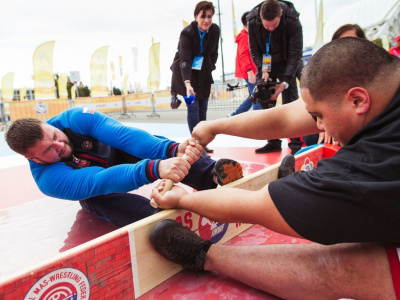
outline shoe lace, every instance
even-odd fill
[[[204,263],[206,254],[203,248],[206,244],[211,242],[193,238],[176,233],[172,233],[173,241],[171,241],[169,249],[167,249],[168,254],[172,257],[178,260],[185,269],[196,270],[196,271],[203,270]]]

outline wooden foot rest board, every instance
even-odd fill
[[[16,270],[15,274],[1,279],[0,284],[0,299],[25,299],[29,300],[50,299],[91,299],[132,299],[137,298],[180,271],[181,267],[164,259],[154,251],[149,241],[149,234],[159,221],[167,218],[176,220],[202,237],[220,243],[225,243],[251,226],[250,224],[235,223],[231,224],[217,223],[185,210],[166,210],[142,220],[111,232],[93,240],[66,251],[52,258],[26,270]],[[267,183],[277,179],[279,163],[249,175],[226,186],[232,188],[237,187],[250,190],[258,190]],[[318,160],[324,157],[324,147],[319,146],[296,157],[296,170],[306,167],[315,167]]]

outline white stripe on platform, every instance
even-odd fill
[[[12,155],[0,157],[0,169],[4,169],[14,167],[20,166],[28,164],[28,160],[24,157],[18,154],[14,155]]]

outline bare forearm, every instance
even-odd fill
[[[291,229],[281,216],[270,198],[267,185],[265,187],[257,191],[251,191],[233,188],[220,188],[212,190],[207,190],[184,195],[179,199],[178,208],[185,209],[194,212],[211,220],[226,223],[234,223],[238,222],[242,223],[259,224],[265,227],[280,233],[298,237],[300,236]]]
[[[272,109],[252,111],[234,116],[229,118],[214,120],[211,125],[213,134],[224,134],[255,139],[270,139],[296,137],[315,133],[319,131],[315,123],[305,109],[302,101],[299,100],[292,103],[282,106],[277,107]]]

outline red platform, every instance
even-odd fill
[[[0,211],[0,223],[2,227],[0,234],[0,253],[2,260],[0,267],[0,299],[23,299],[31,286],[24,285],[37,281],[56,267],[48,267],[31,281],[15,282],[4,278],[13,278],[12,274],[39,264],[59,253],[75,247],[117,229],[115,226],[82,210],[78,202],[61,200],[47,197],[39,192],[30,173],[28,165],[5,169],[0,169],[0,180],[11,183],[3,187]],[[223,298],[232,299],[278,299],[223,276],[211,273],[201,273],[197,279],[192,272],[182,271],[140,297],[140,299],[219,299]],[[254,154],[255,148],[216,148],[212,157],[223,157],[239,160],[244,168],[245,175],[253,173],[265,167],[279,162],[290,150],[284,148],[282,152],[266,154]],[[259,226],[253,226],[227,243],[234,245],[242,245],[288,243],[303,243],[308,241],[280,235]],[[118,294],[119,289],[131,282],[132,276],[129,268],[122,267],[125,263],[121,263],[121,269],[126,276],[118,275],[117,288],[107,296],[99,290],[99,286],[90,285],[91,299],[134,299],[133,291],[128,288]],[[121,238],[117,244],[103,245],[100,248],[122,258],[130,254],[124,250],[129,242],[126,238]],[[88,268],[88,261],[85,257],[99,258],[99,252],[104,251],[96,248],[96,252],[83,254],[79,264],[71,263],[77,268],[81,270]],[[148,197],[153,184],[141,188],[136,192]],[[68,262],[60,263],[59,267],[69,267]],[[68,254],[68,260],[72,261],[72,254]],[[8,283],[2,285],[3,280]],[[119,263],[116,259],[113,264]]]

